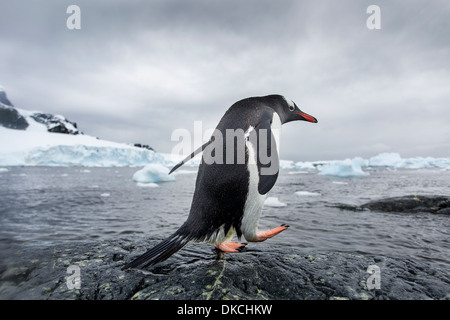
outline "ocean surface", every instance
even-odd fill
[[[0,172],[0,250],[7,250],[19,246],[45,247],[82,241],[100,241],[108,239],[153,238],[162,239],[176,230],[187,218],[195,186],[196,168],[187,168],[176,175],[176,181],[159,183],[157,187],[144,187],[133,181],[132,175],[141,168],[131,167],[109,168],[59,167],[8,167]],[[317,175],[317,171],[283,169],[274,188],[270,192],[269,197],[275,197],[287,206],[281,207],[264,207],[260,223],[260,230],[276,227],[283,223],[291,225],[289,229],[267,241],[279,245],[294,247],[302,251],[338,251],[402,257],[426,261],[438,268],[450,268],[450,216],[425,213],[389,213],[365,211],[347,211],[334,207],[338,203],[356,205],[380,198],[415,194],[430,195],[450,195],[450,171],[439,169],[404,169],[368,168],[369,176],[355,178],[341,178]],[[256,242],[248,246],[258,246]]]

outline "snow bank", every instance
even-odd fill
[[[361,166],[367,166],[367,161],[359,157],[351,159],[346,159],[342,161],[335,161],[324,165],[319,168],[319,175],[333,176],[344,177],[361,177],[369,175],[369,173],[363,171]]]
[[[160,182],[175,181],[175,177],[173,175],[169,175],[169,169],[163,165],[155,163],[156,164],[148,164],[143,168],[134,173],[133,178],[134,182],[140,183],[140,186],[144,186],[142,184],[156,183]]]
[[[287,204],[280,202],[278,198],[276,197],[269,197],[265,200],[264,205],[265,206],[270,207],[274,207],[278,208],[279,207],[283,207],[287,206]]]

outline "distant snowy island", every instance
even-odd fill
[[[0,85],[0,166],[75,166],[98,167],[133,166],[143,166],[149,163],[156,163],[167,164],[170,159],[155,152],[147,146],[131,145],[104,140],[84,134],[78,130],[76,123],[70,121],[61,115],[54,115],[38,111],[30,111],[14,107],[7,97],[4,89]]]
[[[159,177],[163,167],[173,167],[183,156],[159,153],[147,148],[99,139],[85,134],[78,130],[76,123],[72,122],[60,115],[53,115],[38,111],[29,111],[14,107],[7,97],[4,89],[0,85],[0,166],[69,166],[102,167],[147,166],[147,172],[157,172]],[[363,177],[370,174],[364,169],[373,167],[406,168],[416,169],[423,168],[440,168],[444,170],[450,170],[450,158],[417,157],[404,159],[397,153],[383,153],[367,159],[357,157],[350,159],[330,161],[297,162],[289,160],[280,161],[281,168],[300,171],[315,171],[320,175],[326,175],[342,177]],[[143,183],[160,182],[161,178],[155,179],[153,174],[149,174],[151,181],[146,181],[141,176],[139,181]],[[188,166],[199,166],[199,156],[188,162]]]

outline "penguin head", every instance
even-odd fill
[[[271,97],[274,98],[272,103],[270,105],[278,114],[281,120],[282,124],[293,121],[300,120],[316,123],[318,122],[316,118],[300,110],[298,106],[291,100],[288,99],[283,96],[279,95],[275,95]]]

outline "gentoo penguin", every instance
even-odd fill
[[[247,98],[234,103],[223,116],[210,140],[173,168],[171,173],[198,153],[203,151],[202,160],[199,168],[190,212],[186,221],[177,231],[157,245],[126,265],[124,268],[145,267],[161,262],[185,246],[189,241],[210,243],[223,252],[239,252],[246,245],[230,241],[235,233],[239,239],[243,235],[248,242],[260,242],[272,237],[288,228],[288,225],[282,225],[271,230],[259,231],[258,224],[264,201],[277,180],[279,168],[279,146],[281,125],[290,121],[301,120],[316,123],[316,119],[300,110],[294,102],[280,95],[271,95],[267,96]]]

